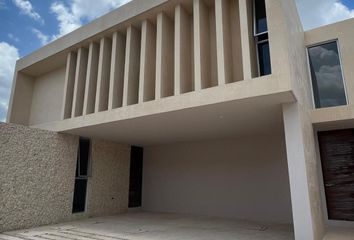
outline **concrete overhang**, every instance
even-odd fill
[[[143,146],[167,143],[191,141],[203,139],[266,133],[282,130],[282,104],[296,101],[292,90],[279,90],[278,79],[273,77],[263,77],[251,80],[239,82],[193,92],[116,109],[65,120],[32,126],[38,128],[88,137],[92,137]]]

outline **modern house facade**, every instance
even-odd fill
[[[3,180],[0,205],[0,231],[36,226],[87,217],[123,213],[133,208],[153,212],[168,212],[221,217],[262,222],[292,224],[296,240],[322,239],[332,226],[354,226],[354,85],[354,46],[353,19],[304,32],[293,0],[134,0],[129,3],[17,61],[7,123],[1,125],[1,148]]]

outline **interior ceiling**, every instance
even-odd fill
[[[282,110],[278,100],[271,97],[261,97],[256,99],[244,101],[235,101],[186,109],[125,120],[97,125],[80,128],[66,131],[68,133],[86,137],[103,139],[140,146],[149,146],[181,142],[196,141],[207,139],[234,137],[238,137],[247,135],[270,134],[283,134],[283,129]]]

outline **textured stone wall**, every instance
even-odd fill
[[[88,185],[87,214],[91,216],[112,215],[128,211],[129,178],[130,160],[130,146],[101,140],[92,140],[92,176],[89,180]]]
[[[93,216],[111,215],[126,212],[128,208],[130,152],[130,146],[101,140],[92,140],[91,160],[92,168],[92,176],[88,178],[87,201],[86,213],[72,214],[72,206],[78,143],[78,137],[74,136],[35,129],[17,125],[0,123],[0,232],[68,221]]]
[[[71,214],[75,171],[78,142],[78,137],[39,130],[17,125],[0,123],[0,232],[15,229],[42,225],[64,221],[70,218]]]

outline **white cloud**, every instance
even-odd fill
[[[8,103],[10,95],[11,89],[14,70],[16,61],[19,57],[19,53],[17,48],[5,42],[0,42],[0,57],[1,55],[0,62],[0,121],[5,121],[8,107]]]
[[[21,13],[28,16],[37,21],[43,24],[44,22],[44,21],[41,17],[34,9],[30,1],[26,0],[13,0],[13,3],[19,8]]]
[[[99,0],[101,1],[93,0],[70,0],[68,5],[66,5],[62,2],[54,2],[51,6],[51,10],[56,16],[59,23],[59,33],[57,37],[64,35],[78,28],[86,21],[90,21],[126,3],[131,0]]]
[[[44,45],[48,43],[50,39],[49,36],[48,36],[44,34],[39,30],[35,28],[32,28],[32,31],[40,41],[42,45]]]
[[[296,0],[300,16],[305,30],[311,29],[320,26],[329,24],[343,20],[354,17],[354,10],[347,7],[339,0]]]

